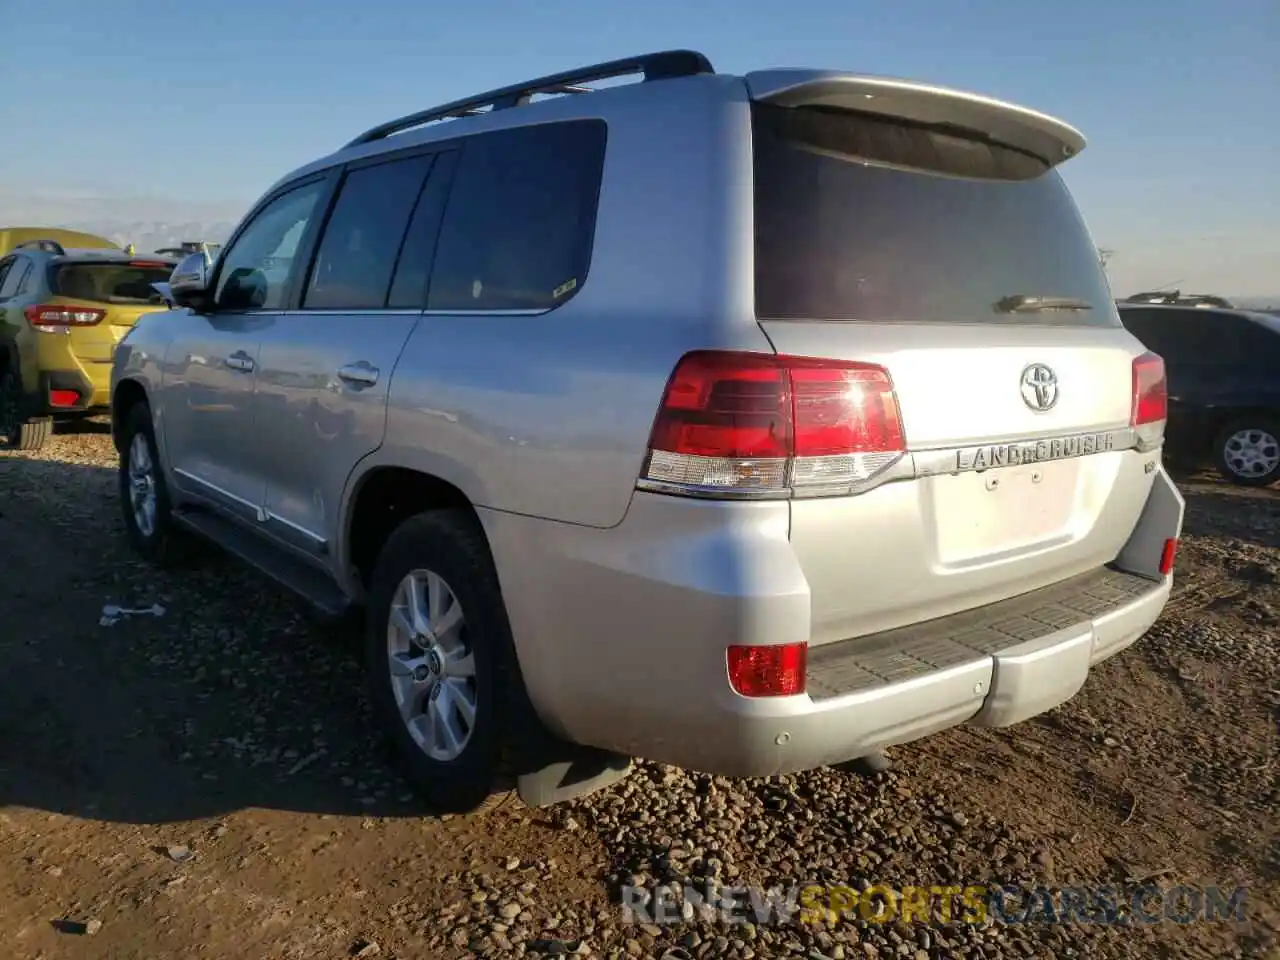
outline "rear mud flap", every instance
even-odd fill
[[[516,788],[521,801],[528,807],[544,807],[578,798],[608,787],[623,779],[632,771],[632,761],[630,757],[562,741],[541,730],[525,747],[517,776]]]
[[[608,787],[625,778],[632,770],[632,757],[565,741],[551,732],[542,721],[528,696],[526,688],[521,683],[517,695],[517,734],[514,746],[514,786],[522,803],[530,808],[544,807],[579,798]]]

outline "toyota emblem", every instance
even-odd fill
[[[1038,412],[1044,412],[1053,408],[1057,401],[1059,392],[1056,374],[1047,365],[1036,363],[1025,368],[1021,376],[1021,395],[1028,408]]]

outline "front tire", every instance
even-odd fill
[[[366,670],[376,718],[391,740],[406,780],[438,812],[471,813],[514,802],[514,780],[510,764],[518,674],[512,638],[496,574],[483,533],[474,517],[458,510],[440,510],[409,517],[394,531],[381,552],[370,584],[365,649]]]
[[[0,437],[10,449],[25,451],[36,451],[42,448],[52,434],[53,423],[50,417],[28,418],[23,416],[21,386],[17,373],[12,369],[6,369],[0,376]]]
[[[146,402],[133,404],[125,418],[119,462],[119,495],[127,534],[134,549],[146,559],[158,565],[165,565],[173,558],[175,534],[170,501],[159,456],[150,410]]]
[[[1275,419],[1262,415],[1235,418],[1219,432],[1214,443],[1214,454],[1219,473],[1230,482],[1243,486],[1258,487],[1268,486],[1280,479],[1280,424]]]

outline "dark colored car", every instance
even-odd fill
[[[1280,317],[1266,313],[1213,308],[1119,303],[1120,320],[1142,343],[1165,359],[1169,390],[1168,444],[1171,453],[1186,458],[1213,457],[1222,476],[1237,484],[1262,487],[1280,479]]]

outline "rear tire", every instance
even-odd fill
[[[1214,455],[1218,471],[1227,480],[1238,485],[1254,487],[1268,486],[1280,479],[1280,423],[1274,418],[1260,414],[1236,418],[1227,423],[1219,432],[1214,442]]]
[[[409,517],[391,534],[377,561],[369,591],[365,638],[365,667],[376,719],[392,741],[402,774],[429,806],[438,812],[474,813],[517,802],[511,762],[519,678],[509,623],[485,537],[473,515],[457,510],[438,510]]]
[[[53,425],[50,417],[28,418],[23,416],[21,385],[16,371],[7,368],[0,376],[0,437],[10,449],[25,451],[36,451],[42,448],[52,434]]]
[[[175,541],[181,539],[174,526],[170,499],[161,464],[149,407],[145,402],[137,402],[129,410],[124,423],[119,464],[119,493],[125,527],[132,546],[142,557],[159,566],[169,566],[175,558]]]

